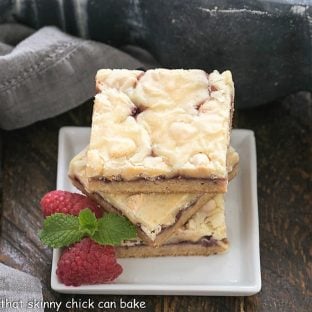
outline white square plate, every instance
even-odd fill
[[[255,139],[252,130],[232,130],[231,144],[240,154],[240,173],[229,185],[229,190],[225,197],[226,217],[230,247],[228,252],[222,255],[183,257],[167,257],[136,259],[118,259],[123,268],[123,272],[113,284],[85,285],[77,287],[66,286],[60,283],[56,275],[57,264],[60,254],[60,250],[54,248],[51,279],[51,287],[56,291],[64,293],[87,294],[118,294],[163,295],[191,295],[236,296],[251,295],[260,291],[261,285],[257,194],[257,172]],[[57,177],[57,189],[72,191],[77,191],[71,184],[67,176],[68,165],[73,156],[82,150],[89,143],[90,128],[74,127],[63,127],[59,133],[59,143]]]

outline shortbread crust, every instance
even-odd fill
[[[98,93],[95,98],[90,144],[87,156],[87,174],[90,189],[109,193],[126,192],[225,192],[227,185],[226,156],[231,126],[231,115],[233,108],[234,88],[230,71],[221,73],[215,71],[208,75],[203,70],[175,70],[159,69],[146,71],[112,70],[99,70],[96,77]]]
[[[212,245],[204,245],[199,242],[197,243],[188,243],[188,242],[173,244],[166,244],[156,248],[151,246],[145,245],[136,246],[130,247],[119,247],[121,246],[115,248],[117,257],[120,258],[144,258],[149,257],[172,256],[205,256],[223,253],[228,250],[229,244],[226,239],[221,241],[217,241]]]

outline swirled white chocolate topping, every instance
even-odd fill
[[[182,242],[195,242],[199,241],[203,237],[210,236],[217,240],[221,240],[227,237],[226,234],[226,229],[224,207],[224,198],[223,194],[218,194],[210,200],[196,213],[195,213],[187,223],[176,231],[173,234],[166,243],[167,244]]]
[[[86,173],[88,177],[102,177],[108,180],[123,180],[127,181],[143,178],[153,180],[159,178],[171,178],[179,176],[194,178],[219,178],[223,179],[227,178],[226,161],[226,154],[229,143],[229,136],[231,124],[231,112],[234,95],[234,88],[231,74],[228,70],[221,74],[217,71],[207,74],[201,70],[176,70],[160,69],[150,70],[146,72],[125,70],[105,70],[99,70],[96,78],[97,82],[97,89],[102,91],[96,95],[94,104],[90,145],[87,156],[87,166]]]

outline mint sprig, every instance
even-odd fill
[[[39,237],[44,244],[50,247],[54,248],[58,248],[72,244],[81,240],[85,233],[82,231],[80,229],[79,221],[77,217],[60,213],[56,213],[44,219],[43,228],[39,233]]]
[[[61,213],[56,213],[46,218],[43,224],[43,229],[38,234],[43,244],[53,248],[59,248],[68,246],[79,241],[84,237],[88,237],[100,244],[105,245],[119,245],[122,241],[136,238],[136,230],[133,224],[130,223],[129,220],[124,217],[111,213],[107,213],[101,218],[97,219],[92,211],[88,207],[80,212],[78,216],[74,216]]]
[[[136,230],[133,224],[132,224],[124,217],[111,213],[104,215],[104,216],[98,220],[98,228],[92,238],[100,244],[119,245],[123,240],[128,239],[132,239],[136,237]]]
[[[89,208],[85,209],[80,212],[78,217],[79,221],[79,230],[83,232],[87,235],[92,237],[97,229],[97,220],[94,213],[89,209],[87,209]]]

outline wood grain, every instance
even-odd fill
[[[312,272],[311,253],[311,136],[312,104],[311,95],[307,93],[299,93],[282,101],[278,101],[269,106],[243,111],[236,111],[234,123],[235,127],[253,129],[256,133],[258,165],[258,183],[261,261],[263,287],[259,294],[249,297],[196,297],[160,296],[135,296],[136,299],[147,301],[146,311],[195,311],[237,311],[242,312],[265,311],[308,311],[312,305],[311,272]],[[0,141],[1,162],[0,181],[0,190],[2,194],[0,204],[1,214],[0,261],[6,264],[36,276],[42,281],[44,300],[92,299],[96,302],[122,299],[129,300],[134,296],[74,296],[57,294],[50,289],[51,250],[43,247],[37,237],[37,232],[41,226],[42,218],[38,203],[43,194],[55,188],[56,176],[58,133],[60,127],[69,125],[86,126],[90,125],[91,107],[89,102],[82,106],[63,115],[33,125],[23,129],[9,132],[2,131]],[[63,309],[61,311],[88,311],[84,309]],[[131,311],[125,308],[119,311]]]

